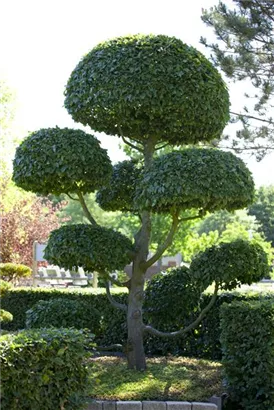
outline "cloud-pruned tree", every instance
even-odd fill
[[[217,70],[200,52],[177,39],[161,35],[133,35],[114,39],[100,44],[83,57],[72,73],[67,83],[65,95],[65,106],[75,121],[88,125],[94,130],[121,137],[123,141],[140,154],[139,163],[123,162],[111,168],[108,157],[91,135],[79,136],[81,131],[60,128],[38,131],[28,137],[18,149],[14,163],[14,178],[19,186],[45,194],[51,191],[58,193],[64,192],[80,202],[91,224],[67,226],[51,233],[46,251],[50,261],[54,261],[65,267],[76,265],[97,270],[107,280],[111,271],[120,268],[122,264],[132,261],[131,279],[127,284],[129,291],[127,305],[116,303],[107,286],[107,294],[112,304],[126,312],[128,333],[127,354],[129,367],[144,370],[146,366],[143,342],[144,333],[162,333],[143,322],[144,283],[147,269],[158,260],[172,243],[175,233],[184,222],[201,218],[207,210],[226,209],[230,210],[245,207],[253,201],[254,184],[249,171],[241,160],[230,153],[197,147],[191,147],[155,158],[155,153],[165,145],[178,145],[184,146],[207,142],[220,137],[229,117],[229,96],[226,86]],[[87,208],[83,194],[97,190],[98,202],[107,210],[131,211],[139,216],[139,226],[132,242],[118,232],[99,226]],[[150,258],[149,251],[152,235],[152,218],[153,214],[170,216],[170,230]],[[218,276],[210,305],[195,320],[196,326],[215,301],[220,284]],[[184,214],[185,209],[191,211],[188,215]],[[264,250],[258,248],[258,254]]]

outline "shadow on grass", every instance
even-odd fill
[[[127,369],[126,359],[108,356],[107,357],[93,358],[90,362],[90,388],[89,393],[94,399],[109,400],[176,400],[199,401],[205,401],[212,395],[221,395],[223,391],[221,380],[221,365],[217,362],[187,358],[176,358],[170,357],[152,358],[147,360],[147,371],[141,372]]]

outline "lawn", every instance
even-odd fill
[[[220,363],[211,361],[180,357],[165,357],[151,358],[147,360],[147,371],[143,372],[132,371],[127,369],[126,358],[105,356],[90,359],[90,386],[89,396],[98,400],[164,400],[175,401],[179,400],[192,401],[206,401],[213,395],[221,395],[225,390],[222,384],[222,367]]]

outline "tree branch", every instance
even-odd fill
[[[83,209],[85,215],[92,225],[97,225],[96,221],[95,220],[92,216],[89,210],[88,209],[84,199],[84,197],[80,190],[77,192],[79,199],[80,203]]]
[[[79,199],[75,198],[73,198],[69,193],[65,194],[71,199],[75,201],[79,201]]]
[[[178,212],[172,215],[173,219],[171,227],[166,239],[163,244],[159,245],[157,249],[155,254],[148,260],[144,263],[143,267],[146,269],[153,265],[162,255],[167,248],[171,245],[174,235],[177,229],[178,225],[180,221],[178,217]]]
[[[244,117],[257,120],[263,122],[265,122],[269,124],[273,124],[273,121],[269,120],[262,119],[258,117],[252,116],[247,114],[239,113],[231,112],[230,110],[230,114],[235,115],[240,117]]]
[[[155,336],[162,337],[173,338],[184,335],[186,333],[195,328],[204,318],[208,312],[214,304],[217,298],[218,288],[219,290],[219,284],[215,282],[215,287],[214,292],[211,299],[209,303],[201,312],[194,322],[193,322],[185,328],[183,328],[177,331],[171,332],[163,332],[156,329],[151,326],[147,325],[147,327],[145,324],[143,330]]]
[[[106,291],[107,297],[111,304],[113,306],[117,308],[126,312],[127,312],[127,306],[125,304],[121,304],[121,303],[115,301],[112,296],[110,292],[109,281],[106,281]]]
[[[140,148],[131,143],[124,138],[126,137],[121,136],[124,143],[131,147],[132,148],[142,153],[143,153],[143,150]]]
[[[111,282],[112,283],[116,284],[117,286],[126,287],[129,289],[130,287],[131,279],[129,279],[129,280],[125,282],[121,282],[112,277],[111,274],[106,274],[105,276],[107,280]]]

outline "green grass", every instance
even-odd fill
[[[126,359],[118,357],[107,357],[92,358],[89,365],[90,369],[90,384],[89,395],[92,399],[103,400],[166,400],[175,401],[179,400],[194,401],[206,401],[213,395],[221,395],[224,391],[221,374],[222,370],[221,364],[217,362],[180,357],[178,358],[170,357],[152,358],[147,360],[147,370],[143,372],[132,371],[127,369]]]

